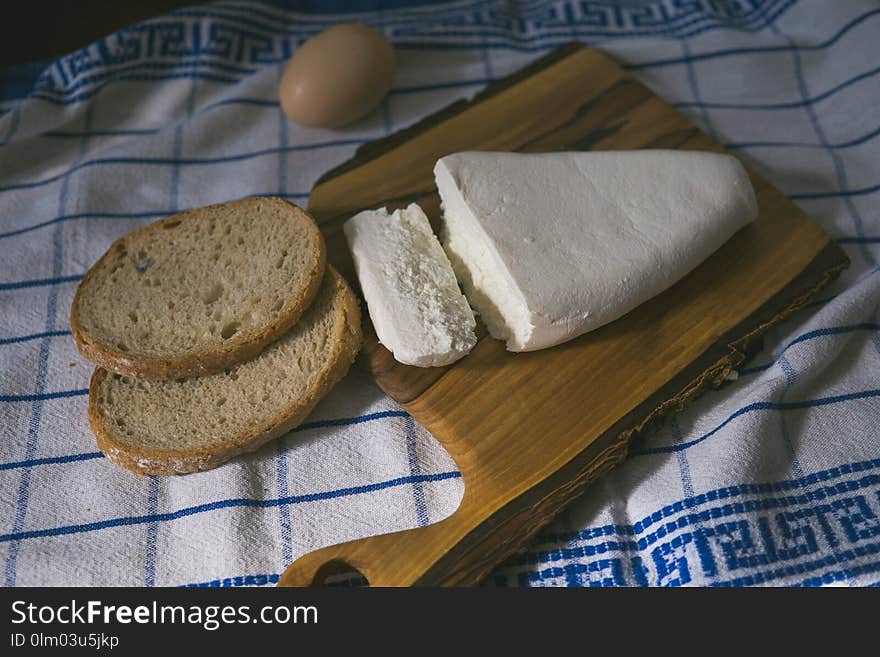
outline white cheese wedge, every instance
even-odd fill
[[[476,343],[474,315],[458,286],[454,272],[422,209],[415,203],[389,214],[385,208],[358,213],[344,224],[344,229],[370,316],[380,342],[402,363],[422,367],[447,365],[459,359],[470,351]]]
[[[434,170],[444,213],[442,241],[470,304],[478,311],[492,336],[507,341],[508,351],[529,351],[557,345],[618,318],[680,280],[758,214],[755,195],[745,170],[734,157],[719,154],[665,150],[533,154],[462,152],[440,158]]]

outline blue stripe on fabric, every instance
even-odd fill
[[[278,123],[280,147],[278,154],[277,187],[280,193],[286,193],[288,175],[286,154],[289,147],[288,140],[288,125],[289,119],[278,105]],[[279,77],[283,74],[283,67],[280,67],[279,72]],[[351,145],[347,140],[346,145]],[[353,141],[360,142],[360,140],[351,140]]]
[[[32,396],[32,405],[24,457],[25,461],[34,459],[39,441],[44,397],[48,379],[49,358],[51,350],[51,341],[47,336],[41,339],[34,392]],[[26,467],[21,469],[12,527],[13,534],[23,528],[27,515],[29,506],[32,468]],[[55,225],[52,236],[52,269],[53,277],[58,278],[63,270],[63,237],[61,225]],[[11,544],[6,556],[4,572],[6,587],[15,586],[17,574],[17,559],[21,543],[15,539]],[[49,290],[46,306],[45,333],[52,333],[55,329],[58,295],[58,288],[54,286]],[[58,194],[58,213],[65,214],[70,188],[70,177],[65,177]],[[86,127],[90,127],[94,111],[94,104],[85,110],[84,123]],[[78,154],[81,159],[87,151],[88,141],[80,140]]]
[[[120,517],[102,521],[11,533],[0,535],[0,543],[96,531],[110,528],[143,524],[151,522],[167,522],[202,513],[229,508],[270,508],[286,504],[300,504],[370,493],[413,483],[414,477],[406,476],[380,482],[344,488],[318,493],[311,493],[280,498],[267,499],[233,498],[183,508],[176,511],[149,515]],[[462,477],[458,471],[448,471],[439,473],[420,475],[417,480],[427,483],[438,482]]]
[[[850,236],[846,237],[837,238],[836,241],[839,244],[865,244],[880,243],[880,237],[866,236]]]
[[[846,569],[827,572],[819,576],[812,577],[791,586],[798,587],[816,587],[825,586],[837,582],[844,582],[854,577],[866,574],[874,573],[880,571],[880,561],[872,563],[859,565]],[[880,583],[867,585],[873,587],[880,585]]]
[[[110,213],[102,212],[66,214],[35,224],[21,228],[0,233],[0,239],[11,237],[23,234],[58,223],[69,221],[74,221],[84,219],[134,219],[163,217],[173,213],[173,211],[170,210],[166,211],[134,212],[126,213]]]
[[[310,193],[304,192],[300,192],[298,193],[271,193],[251,195],[253,197],[260,197],[273,196],[284,199],[303,200],[309,197]]]
[[[263,99],[257,98],[240,97],[238,98],[234,98],[226,99],[212,103],[202,108],[202,112],[206,110],[229,105],[249,105],[274,109],[280,107],[280,102],[276,100]]]
[[[880,184],[867,187],[853,189],[851,188],[843,191],[810,193],[788,194],[789,198],[795,200],[809,200],[858,196],[872,194],[880,190]]]
[[[820,337],[834,335],[844,334],[859,331],[876,331],[880,330],[880,324],[871,322],[866,322],[857,324],[829,327],[812,330],[798,336],[787,343],[780,352],[780,355],[795,345]]]
[[[699,116],[706,131],[712,139],[718,141],[719,137],[709,114],[703,103],[698,82],[696,76],[695,67],[691,58],[691,52],[686,39],[681,39],[680,43],[685,57],[689,58],[686,68],[688,85],[695,102],[699,107]]]
[[[818,398],[794,402],[755,402],[739,409],[730,415],[716,427],[693,440],[673,445],[650,448],[629,452],[633,456],[640,456],[671,453],[692,447],[703,442],[718,432],[735,419],[739,417],[753,412],[766,410],[781,411],[799,410],[807,408],[819,407],[851,401],[880,397],[880,389],[870,389],[857,392]]]
[[[158,523],[152,522],[147,525],[145,544],[144,571],[144,585],[147,587],[155,587],[158,528]],[[147,516],[158,516],[159,478],[151,475],[147,480]]]
[[[292,545],[291,522],[289,507],[285,505],[278,505],[279,514],[281,559],[283,565],[292,562]],[[276,466],[276,494],[279,499],[283,499],[289,497],[287,451],[283,442],[279,441],[276,448],[275,462]]]
[[[107,130],[77,131],[50,131],[42,133],[37,136],[49,138],[79,138],[129,136],[139,136],[156,134],[160,132],[161,128],[153,129],[129,129]]]
[[[71,334],[69,330],[64,330],[62,331],[49,331],[27,335],[0,339],[0,345],[5,345],[19,343],[37,339],[56,337],[64,336],[68,336]]]
[[[686,451],[682,450],[675,454],[678,465],[683,495],[689,498],[694,496],[694,490],[689,459]],[[680,442],[684,440],[685,434],[680,427],[680,416],[674,413],[670,419],[670,426],[676,442]]]
[[[787,352],[790,348],[798,344],[820,337],[843,334],[859,331],[876,331],[880,330],[880,324],[868,322],[858,324],[829,327],[810,331],[800,335],[788,342],[778,353],[777,359]],[[773,366],[776,360],[770,362],[744,369],[739,371],[739,375],[746,375],[751,374],[768,369]]]
[[[793,67],[801,96],[805,103],[804,107],[820,143],[825,146],[834,167],[839,189],[843,192],[847,191],[849,187],[847,172],[843,160],[834,150],[828,147],[828,139],[816,113],[811,103],[807,103],[809,93],[803,69],[800,52],[796,50],[792,52]],[[864,223],[858,208],[848,196],[844,196],[844,203],[858,236],[862,236],[864,231]],[[872,265],[876,263],[870,251],[863,246],[860,250],[865,260]],[[772,31],[782,37],[791,45],[795,44],[794,40],[781,32],[777,27],[771,26]],[[874,70],[880,71],[880,68]]]
[[[780,430],[783,444],[788,451],[787,455],[791,464],[792,472],[797,479],[803,479],[804,473],[797,455],[797,451],[788,428],[787,416],[783,413],[779,414]],[[783,355],[778,358],[778,364],[784,375],[785,381],[780,394],[778,403],[783,404],[787,395],[793,387],[797,384],[798,374],[795,368],[786,357]]]
[[[776,141],[754,142],[726,143],[724,147],[730,149],[763,148],[823,148],[844,149],[863,144],[877,137],[880,133],[880,127],[879,127],[862,136],[852,139],[848,141],[824,144],[819,143],[801,142],[788,142]]]
[[[38,91],[34,91],[29,97],[45,101],[56,105],[69,106],[94,97],[111,82],[152,82],[174,80],[190,80],[194,79],[210,81],[223,84],[236,84],[240,82],[239,78],[224,77],[217,75],[202,73],[183,73],[179,74],[155,74],[151,75],[141,74],[126,74],[103,82],[95,88],[88,91],[85,91],[68,98],[60,99],[49,93]]]
[[[481,86],[490,84],[496,81],[491,71],[491,65],[488,59],[488,50],[484,66],[487,67],[487,76],[479,78],[458,81],[399,87],[393,88],[389,91],[389,95],[404,95],[429,92],[475,86]]]
[[[41,465],[45,465],[67,463],[104,458],[104,454],[100,452],[91,452],[87,453],[79,453],[54,457],[49,457],[13,462],[0,463],[0,471],[31,467]]]
[[[224,588],[241,587],[276,585],[280,578],[280,574],[258,574],[251,575],[228,577],[221,580],[217,579],[205,582],[181,584],[178,588]]]
[[[687,497],[694,497],[694,491],[690,469],[690,464],[685,451],[681,451],[676,454],[677,458],[682,489],[683,494]],[[673,434],[676,438],[676,442],[680,441],[684,438],[685,434],[681,431],[679,418],[678,414],[673,414],[670,420],[670,426]]]
[[[41,397],[47,381],[49,350],[49,339],[43,339],[41,343],[32,408],[28,428],[25,450],[25,461],[32,460],[36,451],[42,417],[42,408]],[[26,467],[21,470],[14,510],[12,529],[13,533],[21,530],[24,526],[29,504],[31,468]],[[17,560],[20,544],[16,539],[11,545],[6,555],[4,572],[6,588],[15,586],[17,571]],[[46,328],[50,329],[54,323],[56,295],[50,294],[47,304],[48,308],[47,313]],[[60,204],[63,205],[65,194],[62,192]]]
[[[738,371],[739,376],[748,376],[771,368],[775,364],[775,360],[770,362],[742,369]]]
[[[289,506],[278,506],[281,555],[280,553],[282,567],[291,562],[293,551],[291,529],[291,520]],[[279,441],[276,448],[275,462],[276,468],[276,494],[280,499],[289,496],[287,451],[283,442]],[[282,152],[278,155],[277,188],[280,193],[286,193],[288,176],[286,155]],[[277,111],[278,117],[279,142],[282,148],[286,148],[288,144],[288,118],[279,107]],[[283,73],[283,66],[279,66],[279,78]]]
[[[349,139],[309,144],[305,144],[283,147],[276,147],[238,154],[208,158],[184,158],[180,157],[162,158],[136,158],[132,157],[102,158],[82,162],[61,173],[43,180],[9,185],[0,187],[0,192],[33,188],[50,184],[64,178],[74,172],[95,166],[108,165],[147,165],[170,166],[200,166],[232,162],[289,152],[296,152],[343,146],[363,144],[363,140],[357,139]]]
[[[292,429],[290,433],[294,433],[321,428],[355,425],[380,419],[396,417],[409,417],[405,411],[381,411],[360,416],[305,422]],[[25,467],[31,467],[35,465],[43,465],[72,462],[100,458],[104,455],[100,452],[89,452],[53,457],[33,459],[15,462],[0,463],[0,471]],[[59,396],[88,395],[88,389],[69,391]]]
[[[310,429],[353,425],[371,421],[382,418],[399,417],[410,417],[405,411],[381,411],[351,418],[344,418],[303,423],[291,431],[296,432]]]
[[[418,460],[417,447],[415,429],[415,421],[410,415],[405,421],[407,458],[411,477],[413,477],[412,490],[416,519],[419,527],[423,527],[429,524],[429,519],[423,483],[417,479],[421,476],[421,469]]]
[[[33,287],[48,286],[56,286],[60,284],[80,281],[84,275],[71,275],[69,276],[59,276],[47,278],[17,281],[5,283],[0,283],[0,291],[5,290],[15,290]]]
[[[771,110],[794,109],[809,107],[830,97],[848,87],[863,80],[877,76],[880,71],[880,66],[847,80],[818,95],[811,97],[805,94],[797,101],[761,104],[735,103],[722,103],[697,101],[673,103],[673,107],[680,109],[696,108],[703,109],[724,109],[747,110]]]
[[[200,60],[190,61],[181,58],[171,62],[151,61],[141,61],[117,68],[105,68],[100,72],[89,76],[79,77],[71,84],[62,88],[36,88],[34,96],[38,94],[49,95],[53,94],[60,98],[64,98],[77,91],[93,83],[102,83],[127,79],[130,73],[155,70],[171,70],[205,68],[215,69],[222,72],[240,75],[246,75],[258,72],[256,68],[227,63],[222,61],[210,61]]]
[[[71,397],[84,396],[88,394],[88,389],[76,389],[74,390],[68,390],[52,392],[42,392],[30,394],[14,395],[0,395],[0,402],[14,403],[21,402],[32,402]]]
[[[874,9],[867,12],[851,20],[826,41],[815,44],[780,46],[773,46],[746,48],[732,48],[693,55],[693,61],[700,61],[717,58],[745,54],[791,52],[796,50],[805,51],[818,51],[826,49],[833,45],[849,31],[874,16],[880,14],[880,9]],[[625,66],[625,68],[632,70],[682,64],[687,63],[683,57],[677,57],[638,63]]]

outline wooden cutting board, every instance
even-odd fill
[[[823,230],[772,186],[752,173],[760,210],[760,217],[674,287],[609,325],[553,349],[519,354],[506,352],[502,343],[484,335],[469,356],[446,368],[419,369],[398,364],[376,340],[366,317],[368,336],[361,359],[384,391],[397,400],[446,447],[461,470],[466,489],[459,509],[449,518],[431,526],[359,540],[318,550],[297,560],[282,574],[281,585],[316,585],[332,574],[357,568],[372,585],[464,585],[478,583],[500,560],[524,548],[528,540],[591,482],[624,460],[632,440],[709,388],[720,385],[758,349],[762,334],[803,304],[848,265],[848,258]],[[657,148],[721,151],[721,147],[599,51],[572,43],[490,87],[469,102],[460,101],[404,131],[361,148],[353,159],[323,176],[311,192],[309,209],[325,231],[330,259],[351,282],[356,280],[340,226],[354,212],[377,206],[399,207],[414,201],[420,203],[436,226],[440,210],[431,169],[438,157],[460,150],[540,151]]]

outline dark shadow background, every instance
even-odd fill
[[[123,27],[183,6],[202,4],[206,0],[4,0],[0,9],[0,66],[50,60],[80,48]]]
[[[80,48],[123,27],[181,7],[203,4],[209,0],[0,0],[0,66],[50,60]],[[402,7],[435,4],[442,0],[268,0],[271,4],[309,13],[340,13],[383,10]]]

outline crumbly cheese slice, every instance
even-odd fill
[[[462,152],[439,159],[434,170],[444,213],[443,244],[470,304],[478,311],[492,336],[506,341],[510,351],[529,351],[553,346],[613,321],[678,281],[757,215],[757,203],[747,173],[735,158],[721,154],[665,150],[533,154]]]
[[[377,336],[399,362],[420,367],[447,365],[459,359],[470,351],[476,343],[474,314],[459,288],[452,268],[422,209],[415,203],[389,214],[385,208],[358,213],[346,222],[344,230],[353,257],[359,280]]]

